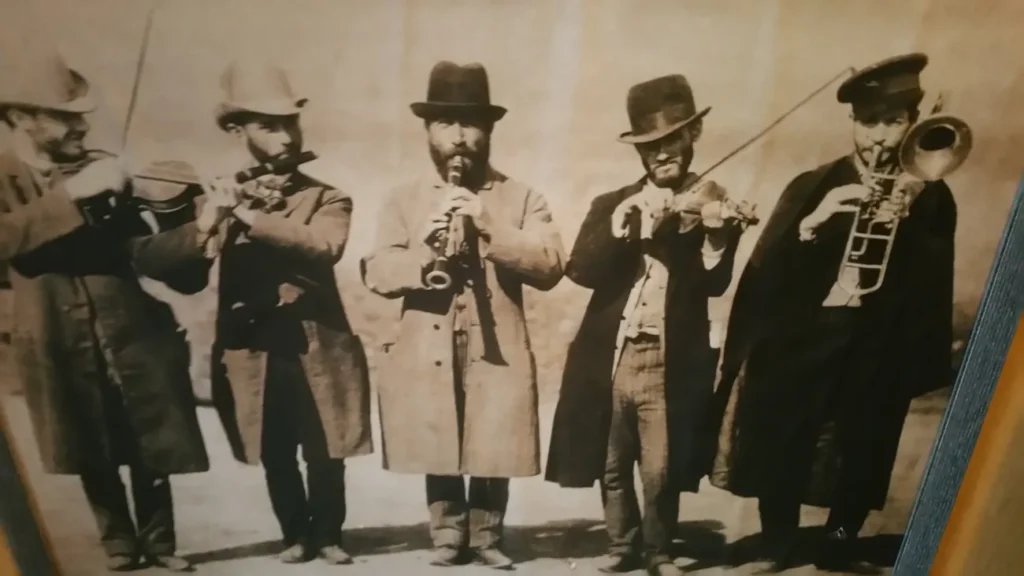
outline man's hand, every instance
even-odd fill
[[[639,209],[639,194],[624,199],[614,210],[610,222],[613,237],[620,239],[626,238],[628,232],[628,219],[633,210]]]
[[[641,215],[641,223],[640,238],[649,239],[667,216],[672,199],[672,192],[667,189],[660,188],[648,183],[640,192],[625,199],[618,205],[613,213],[611,223],[613,236],[620,239],[627,237],[629,217],[633,210],[639,210]]]
[[[476,228],[484,234],[490,229],[491,220],[490,216],[479,195],[472,192],[467,189],[457,187],[452,190],[450,198],[450,205],[453,209],[455,215],[469,217],[473,222]]]
[[[223,220],[229,216],[240,203],[242,197],[241,186],[232,180],[225,178],[218,178],[203,184],[207,200],[197,218],[197,225],[201,233],[207,234],[214,230]]]
[[[847,212],[856,212],[860,202],[864,200],[872,193],[872,189],[862,184],[855,183],[837,187],[828,192],[825,197],[814,211],[802,220],[799,226],[799,235],[801,240],[806,241],[813,240],[816,236],[816,230],[835,214]]]
[[[422,228],[422,239],[423,243],[429,246],[434,246],[437,242],[443,232],[448,226],[450,219],[449,212],[452,208],[451,198],[445,198],[440,204],[436,210],[429,214]]]
[[[77,174],[68,178],[65,183],[65,190],[72,200],[78,201],[87,199],[109,191],[117,193],[123,191],[129,180],[129,176],[117,158],[110,157],[98,160],[90,164]]]

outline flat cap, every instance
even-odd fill
[[[889,103],[918,102],[924,96],[920,84],[920,74],[928,62],[928,56],[922,53],[913,53],[888,58],[861,69],[841,84],[837,91],[837,101],[855,106],[865,105],[872,106]]]

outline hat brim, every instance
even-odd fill
[[[645,143],[654,141],[664,137],[706,116],[711,111],[710,105],[692,116],[684,120],[644,134],[634,134],[632,131],[621,133],[617,139],[620,142],[630,144]]]
[[[245,113],[252,113],[270,116],[292,116],[300,113],[302,109],[308,102],[308,98],[300,98],[296,99],[278,99],[263,101],[229,102],[223,102],[218,105],[215,111],[215,116],[217,123],[222,129],[226,128],[233,116]]]
[[[447,114],[482,114],[490,120],[495,122],[501,120],[507,112],[506,108],[495,105],[471,104],[424,102],[411,103],[410,107],[414,115],[420,118],[427,120],[431,119]]]
[[[89,81],[82,75],[74,70],[69,70],[75,82],[82,87],[82,95],[67,102],[55,104],[44,104],[19,100],[0,100],[0,110],[11,108],[19,108],[31,110],[45,110],[76,114],[83,114],[93,112],[97,106]]]

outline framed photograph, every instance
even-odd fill
[[[925,574],[935,555],[1020,311],[1018,241],[1024,87],[1018,34],[1024,13],[1013,0],[828,1],[803,0],[586,1],[338,0],[2,0],[0,41],[0,397],[4,531],[23,573],[73,576],[125,571],[273,574],[438,574],[516,569],[531,574]]]

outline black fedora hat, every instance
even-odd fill
[[[481,113],[493,121],[499,121],[507,111],[504,107],[490,104],[489,83],[486,70],[480,63],[472,63],[465,65],[459,65],[449,61],[441,61],[434,66],[429,77],[426,101],[412,103],[410,106],[414,115],[424,119],[430,119],[442,114],[457,112],[472,113]]]
[[[684,76],[677,74],[660,77],[632,86],[627,95],[627,110],[632,130],[621,134],[617,139],[621,142],[634,144],[657,140],[705,116],[712,108],[708,107],[698,111],[696,107],[691,87]]]

